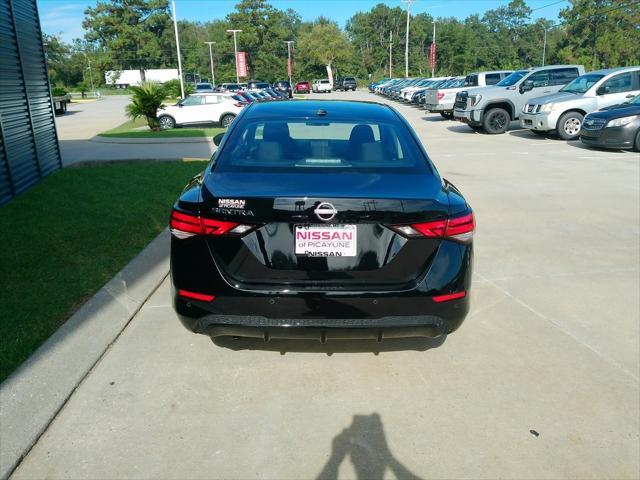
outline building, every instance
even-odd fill
[[[4,204],[16,195],[28,189],[44,177],[61,167],[61,161],[42,39],[42,35],[36,0],[0,0],[0,204]]]

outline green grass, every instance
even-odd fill
[[[193,137],[212,137],[227,130],[224,128],[213,127],[201,128],[176,128],[168,130],[152,131],[148,129],[142,130],[136,130],[136,128],[143,127],[147,125],[146,119],[142,118],[138,118],[134,120],[130,120],[111,130],[99,134],[98,136],[114,138],[170,138]]]
[[[81,305],[119,271],[167,225],[171,206],[188,180],[205,168],[204,162],[136,162],[63,169],[53,174],[31,189],[0,208],[0,276],[2,283],[0,290],[0,381],[4,380]]]

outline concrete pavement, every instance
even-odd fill
[[[404,106],[397,107],[415,128],[442,175],[457,184],[474,208],[478,224],[471,313],[459,331],[442,341],[404,340],[379,344],[363,342],[272,342],[268,344],[247,340],[213,342],[183,330],[171,309],[168,282],[163,283],[83,381],[14,474],[14,478],[498,478],[637,478],[640,467],[639,411],[640,199],[638,154],[584,149],[577,143],[537,137],[516,129],[500,137],[476,134],[465,126]],[[364,92],[324,95],[320,98],[379,99]]]

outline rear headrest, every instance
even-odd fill
[[[373,132],[372,128],[368,125],[364,124],[359,124],[354,127],[351,132],[349,140],[350,143],[356,143],[360,144],[367,143],[371,143],[375,141]]]
[[[265,123],[263,131],[263,140],[271,142],[281,142],[290,139],[290,134],[288,124],[285,122],[274,122],[270,123]]]

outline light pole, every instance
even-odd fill
[[[542,52],[542,66],[546,65],[545,64],[546,51],[547,41],[547,28],[545,28],[544,31],[543,54]]]
[[[210,65],[212,77],[211,83],[212,81],[212,85],[215,89],[215,77],[213,60],[212,53],[212,45],[217,43],[218,42],[209,41],[203,43],[208,44],[210,57]]]
[[[234,29],[225,30],[228,32],[226,33],[233,33],[234,43],[234,54],[235,58],[236,74],[236,79],[238,84],[240,83],[239,80],[238,63],[237,65],[238,60],[237,55],[237,33],[243,32],[241,31],[243,30]]]
[[[437,48],[435,47],[436,41],[436,23],[434,20],[433,25],[433,32],[432,43],[433,47],[431,48]],[[431,77],[434,77],[435,65],[436,61],[435,54],[434,56],[431,71]]]
[[[175,37],[178,63],[179,78],[180,82],[181,94],[181,98],[185,98],[184,84],[182,72],[181,58],[180,51],[179,39],[177,23],[176,7],[175,0],[172,0],[172,8],[174,28]]]
[[[393,35],[393,31],[390,31],[389,50],[389,78],[392,78],[392,55]]]
[[[413,0],[402,0],[402,3],[405,3],[407,6],[407,17],[406,28],[405,51],[405,78],[408,78],[409,66],[409,34],[410,14],[410,10]]]
[[[292,74],[291,53],[291,44],[295,43],[293,42],[295,41],[285,41],[283,42],[287,44],[288,58],[288,62],[287,67],[289,79],[289,83],[291,86],[292,80]]]

